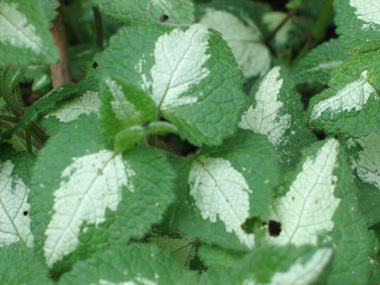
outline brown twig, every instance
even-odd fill
[[[60,4],[59,8],[57,9],[58,15],[53,21],[53,27],[51,28],[51,32],[53,35],[55,43],[59,50],[60,54],[60,62],[57,64],[51,64],[51,68],[52,84],[54,89],[62,85],[71,81],[71,76],[69,62],[67,46],[65,29],[63,17],[63,13],[62,0],[59,0]]]

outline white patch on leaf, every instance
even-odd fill
[[[30,209],[30,205],[27,200],[29,189],[23,182],[22,180],[11,176],[14,166],[10,160],[8,160],[0,165],[0,247],[8,245],[17,242],[21,240],[27,247],[32,247],[34,238],[30,228],[30,218],[29,213]]]
[[[106,150],[102,150],[97,153],[90,154],[77,158],[73,158],[73,162],[62,171],[60,187],[54,193],[54,213],[46,229],[45,234],[47,238],[43,247],[47,265],[50,269],[54,263],[75,250],[79,242],[78,236],[83,222],[97,225],[105,221],[105,216],[106,208],[115,211],[122,198],[120,188],[123,186],[131,187],[130,177],[135,176],[134,172],[127,163],[123,161],[121,154]]]
[[[123,122],[127,123],[139,121],[141,114],[136,108],[134,104],[129,101],[123,91],[121,86],[114,81],[109,78],[105,81],[113,97],[111,104],[113,110],[117,118]]]
[[[339,151],[339,142],[334,139],[329,139],[317,153],[315,157],[310,155],[303,164],[301,171],[291,185],[289,190],[284,197],[281,197],[274,200],[269,219],[281,223],[281,231],[278,237],[267,236],[270,244],[282,246],[290,243],[299,246],[307,244],[317,245],[318,234],[331,231],[334,227],[332,218],[340,203],[341,199],[334,197],[334,191],[339,178],[332,174],[337,165],[337,159]]]
[[[363,181],[374,185],[380,189],[380,135],[377,134],[373,132],[366,137],[362,137],[355,140],[364,149],[358,152],[358,159],[356,162],[357,171],[358,175]]]
[[[355,13],[358,18],[359,19],[367,23],[368,24],[363,24],[362,29],[362,30],[366,30],[371,27],[371,24],[375,24],[380,25],[380,5],[378,0],[350,0],[350,6],[356,8],[356,9]]]
[[[211,222],[217,222],[217,215],[221,221],[225,224],[227,232],[234,232],[240,241],[249,248],[253,247],[255,242],[253,234],[247,234],[242,230],[241,226],[249,216],[250,205],[249,196],[250,189],[244,177],[241,173],[234,169],[229,161],[221,158],[211,158],[204,156],[200,156],[197,160],[192,163],[188,180],[190,187],[190,194],[194,197],[196,205],[201,212],[203,219],[210,219]]]
[[[312,284],[316,281],[323,271],[326,266],[329,262],[332,256],[333,250],[329,248],[323,248],[316,251],[310,259],[304,264],[302,264],[302,260],[297,260],[295,264],[290,267],[287,272],[277,272],[272,276],[270,284],[293,285],[303,285]]]
[[[156,43],[154,52],[155,62],[151,70],[151,75],[153,80],[152,91],[152,96],[156,104],[160,110],[164,110],[186,105],[197,103],[198,98],[194,96],[190,96],[186,95],[186,91],[193,85],[197,84],[211,73],[204,65],[211,55],[205,53],[207,52],[209,33],[206,27],[196,24],[191,26],[185,32],[178,28],[174,29],[170,34],[165,34],[159,37]]]
[[[238,124],[239,128],[251,130],[257,133],[263,134],[268,136],[268,140],[274,145],[278,146],[282,142],[282,138],[285,132],[290,126],[291,114],[286,114],[279,116],[278,114],[284,103],[278,100],[278,97],[284,80],[280,76],[280,67],[274,67],[265,77],[261,83],[255,95],[256,103],[255,109],[252,105],[243,113],[241,120]]]
[[[319,102],[314,106],[312,110],[311,115],[312,121],[320,117],[324,111],[329,110],[333,113],[340,113],[346,111],[351,111],[355,109],[357,111],[361,110],[366,103],[369,98],[371,94],[376,93],[374,88],[367,80],[367,71],[363,71],[361,74],[360,79],[347,85],[347,86],[337,92],[337,94],[325,100]]]
[[[263,15],[263,17],[262,21],[267,25],[268,29],[268,30],[272,31],[277,28],[280,23],[287,17],[287,13],[283,12],[268,12]],[[294,28],[294,26],[291,21],[287,21],[278,31],[275,36],[274,39],[275,42],[281,45],[286,45],[289,41],[289,34]]]
[[[61,105],[59,109],[53,111],[48,113],[46,117],[54,116],[58,118],[60,122],[69,122],[74,120],[78,118],[82,114],[86,114],[88,115],[94,113],[98,115],[98,110],[101,102],[98,96],[98,92],[91,91],[87,91],[81,96],[68,101]]]
[[[100,280],[98,284],[101,285],[157,285],[157,283],[148,279],[140,277],[135,277],[136,283],[134,280],[130,281],[122,282],[118,282],[116,283],[105,280]]]
[[[0,42],[16,47],[21,48],[27,48],[32,50],[39,55],[43,49],[43,44],[42,40],[36,33],[36,27],[30,23],[26,15],[20,13],[17,9],[19,5],[18,3],[7,3],[1,0],[0,5]]]
[[[247,17],[242,14],[241,17],[244,18],[244,22],[231,13],[224,11],[220,11],[208,8],[204,16],[201,18],[200,23],[219,31],[227,42],[231,50],[239,65],[239,67],[247,78],[265,74],[269,70],[270,64],[270,53],[268,49],[259,42],[261,34],[256,25]]]

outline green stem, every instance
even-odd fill
[[[317,43],[321,40],[331,15],[333,7],[333,0],[326,0],[323,7],[321,12],[312,32],[312,35],[315,43]],[[294,65],[296,65],[301,59],[305,57],[307,53],[311,50],[308,43],[305,43],[305,44],[294,61]]]
[[[0,115],[0,120],[12,122],[15,123],[17,123],[21,120],[18,118],[4,115]]]
[[[18,102],[14,95],[13,96],[12,92],[2,76],[0,76],[0,93],[3,97],[8,106],[12,112],[16,117],[22,117],[24,113],[24,112],[21,106]]]
[[[45,144],[49,137],[45,132],[45,131],[38,126],[35,122],[32,122],[30,126],[31,126],[31,133],[35,139],[36,139],[43,144]]]
[[[103,29],[102,18],[100,13],[97,7],[93,7],[92,9],[94,14],[95,23],[96,33],[96,43],[102,50],[103,48]]]
[[[32,144],[35,148],[39,149],[39,150],[43,148],[43,144],[42,146],[39,142],[36,142],[35,140],[31,140]],[[16,135],[25,140],[26,140],[26,137],[24,133],[22,132],[16,132]],[[13,128],[13,127],[9,125],[4,123],[0,123],[1,126],[9,130]]]
[[[30,124],[27,128],[26,126],[25,133],[26,139],[27,149],[29,153],[33,153],[32,148],[32,141],[31,132],[31,128]]]

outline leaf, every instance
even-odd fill
[[[75,84],[71,83],[66,84],[61,86],[53,90],[40,99],[29,108],[27,110],[20,122],[16,124],[13,128],[5,132],[0,135],[0,142],[4,139],[8,139],[21,128],[25,127],[33,121],[37,119],[40,114],[46,112],[55,106],[59,102],[67,98],[71,97],[77,92],[77,88]]]
[[[0,32],[1,36],[0,41],[0,59],[1,65],[5,65],[9,64],[14,65],[27,65],[33,63],[52,63],[59,60],[59,53],[56,47],[52,36],[49,30],[49,24],[43,11],[41,1],[37,0],[32,3],[27,0],[20,0],[16,1],[10,0],[5,0],[0,3]]]
[[[0,283],[5,285],[8,284],[22,284],[32,285],[47,284],[45,285],[55,284],[52,280],[48,278],[48,271],[39,258],[34,253],[32,249],[28,249],[20,242],[4,247],[0,248]]]
[[[194,13],[193,3],[188,0],[182,0],[178,1],[170,0],[141,0],[125,1],[119,0],[115,1],[97,0],[93,0],[93,4],[97,6],[103,15],[107,17],[111,17],[116,21],[123,24],[129,24],[141,21],[148,21],[167,24],[192,24],[194,20],[193,12]]]
[[[15,86],[19,84],[22,80],[25,74],[26,70],[24,67],[13,67],[9,69],[8,68],[6,75],[6,82],[10,89],[11,90],[13,90]]]
[[[59,284],[71,284],[75,283],[80,284],[175,284],[196,284],[198,275],[194,272],[186,270],[170,259],[168,253],[160,252],[157,247],[134,243],[128,246],[121,245],[96,254],[89,260],[78,262],[71,272],[64,274],[60,280]]]
[[[163,116],[178,128],[180,136],[195,145],[199,146],[203,144],[214,145],[221,144],[225,137],[232,134],[236,129],[236,122],[241,109],[245,104],[246,100],[244,95],[241,91],[242,75],[236,68],[236,64],[224,41],[220,38],[219,34],[198,24],[182,28],[167,27],[153,23],[147,24],[141,23],[128,28],[127,27],[120,29],[117,35],[111,39],[110,47],[94,59],[100,66],[96,69],[115,80],[136,84],[152,97],[157,107],[157,117]],[[125,68],[132,65],[134,68]]]
[[[243,72],[246,78],[264,75],[269,69],[271,60],[269,49],[260,42],[262,33],[254,20],[257,21],[259,17],[255,17],[247,13],[247,11],[257,10],[260,5],[255,3],[248,3],[245,1],[212,1],[213,5],[208,5],[200,11],[199,22],[220,32],[224,40],[226,40],[240,68]]]
[[[268,143],[265,137],[245,131],[240,131],[232,138],[226,141],[222,146],[215,148],[205,148],[190,162],[174,162],[178,177],[178,190],[179,204],[174,208],[167,218],[170,226],[191,237],[198,238],[208,243],[213,243],[229,249],[246,250],[253,247],[255,243],[255,237],[253,233],[246,233],[241,227],[249,217],[256,216],[267,217],[273,195],[272,188],[278,181],[278,156],[272,145]],[[183,181],[188,181],[189,190],[184,190],[186,186]]]
[[[361,0],[338,0],[334,2],[334,8],[337,14],[336,15],[335,20],[337,27],[337,33],[340,34],[339,40],[343,48],[352,53],[356,53],[359,51],[365,51],[378,48],[380,44],[380,37],[379,33],[380,25],[380,17],[378,11],[379,7],[377,1],[373,0],[369,0],[365,1]]]
[[[297,65],[293,71],[292,75],[296,83],[309,83],[318,82],[322,84],[327,84],[330,78],[330,71],[342,63],[349,58],[341,47],[336,39],[332,39],[327,42],[323,43],[308,53]]]
[[[30,189],[28,188],[29,184],[29,171],[33,161],[33,156],[26,153],[17,153],[9,147],[1,147],[0,164],[0,247],[6,246],[19,241],[27,247],[32,247],[34,238],[30,228],[30,222],[31,222],[29,214],[30,209],[30,205],[27,200]]]
[[[61,272],[68,269],[78,258],[87,258],[96,251],[106,248],[111,242],[121,240],[126,243],[132,238],[139,239],[149,230],[152,223],[157,223],[170,202],[174,199],[172,182],[173,174],[166,162],[164,156],[147,147],[136,148],[133,152],[123,154],[104,149],[104,139],[101,135],[94,115],[87,117],[83,115],[76,120],[61,127],[57,133],[51,137],[44,149],[40,153],[33,172],[32,193],[30,199],[32,206],[31,216],[33,221],[32,225],[36,236],[35,245],[37,252],[45,257],[47,266],[55,272]],[[52,155],[55,159],[51,160]]]
[[[59,13],[55,10],[59,7],[60,3],[56,0],[41,0],[46,16],[49,22],[53,21],[58,14]]]
[[[303,151],[304,158],[298,168],[286,178],[287,182],[283,184],[285,194],[279,193],[273,204],[272,210],[268,222],[269,226],[266,242],[273,245],[280,245],[293,244],[297,246],[308,245],[332,244],[335,252],[330,270],[326,271],[324,284],[335,284],[339,282],[347,283],[364,284],[368,278],[369,263],[368,258],[368,234],[361,215],[357,213],[356,195],[356,187],[351,184],[352,173],[345,153],[338,140],[333,139],[315,143]],[[269,228],[277,222],[277,233]],[[354,242],[356,247],[351,247]]]
[[[237,124],[240,128],[266,135],[268,139],[281,153],[281,165],[284,170],[293,170],[301,158],[300,149],[308,145],[315,140],[314,136],[308,131],[304,125],[305,118],[300,94],[296,90],[294,84],[288,73],[284,67],[277,66],[271,69],[268,73],[252,90],[250,94],[250,98],[251,104],[241,117],[241,121]]]
[[[229,268],[211,267],[206,273],[201,276],[201,284],[282,284],[286,285],[303,284],[314,284],[328,264],[332,256],[333,250],[329,248],[314,248],[310,247],[296,248],[293,246],[288,246],[284,247],[267,247],[255,248],[242,259],[233,266]]]
[[[307,113],[308,120],[308,124],[318,130],[323,130],[328,134],[348,134],[356,138],[368,134],[373,130],[377,131],[379,128],[380,116],[378,110],[380,107],[377,73],[379,69],[378,63],[379,55],[379,51],[374,52],[367,52],[345,62],[332,71],[330,84],[331,88],[324,91],[311,99]]]
[[[380,168],[380,155],[379,151],[380,141],[380,135],[373,132],[370,135],[361,137],[362,138],[346,141],[351,154],[352,167],[357,175],[356,184],[359,188],[358,194],[359,208],[360,212],[364,215],[369,226],[380,222],[379,212],[380,202],[380,178],[379,174]]]
[[[244,257],[244,253],[236,251],[228,250],[220,248],[215,246],[205,245],[201,245],[198,250],[198,254],[203,262],[209,267],[212,266],[217,266],[230,267],[234,265],[241,259]]]
[[[195,258],[197,251],[197,241],[192,240],[184,236],[179,233],[169,232],[171,233],[165,233],[162,231],[157,230],[153,230],[151,235],[146,239],[149,244],[155,245],[162,250],[168,252],[173,260],[182,266],[190,269],[191,261]]]

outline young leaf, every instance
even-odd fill
[[[99,248],[105,248],[110,241],[121,240],[128,242],[130,238],[139,238],[150,229],[151,224],[159,221],[164,211],[173,198],[172,185],[173,174],[166,162],[164,156],[149,148],[145,147],[137,148],[132,152],[123,154],[104,149],[104,141],[97,126],[97,121],[94,116],[87,117],[82,115],[76,120],[63,126],[48,142],[46,146],[40,153],[34,169],[31,198],[33,225],[36,236],[36,248],[38,252],[44,255],[46,264],[51,269],[57,261],[64,260],[56,266],[68,267],[79,257],[87,257]],[[54,156],[54,160],[49,159]]]
[[[27,247],[32,247],[34,238],[30,228],[30,222],[31,222],[29,214],[30,208],[30,204],[27,202],[29,191],[30,168],[34,160],[32,155],[27,153],[17,153],[9,147],[2,147],[0,150],[0,208],[0,247],[6,246],[19,241]]]
[[[253,233],[247,233],[241,227],[249,217],[256,216],[266,218],[273,195],[271,188],[278,183],[278,157],[272,145],[268,143],[264,136],[245,131],[239,131],[234,137],[226,141],[222,146],[215,148],[204,148],[190,163],[178,161],[175,166],[178,172],[178,179],[188,181],[189,190],[185,192],[186,186],[179,186],[178,193],[179,204],[169,216],[171,226],[192,237],[196,237],[209,243],[215,243],[227,248],[242,250],[253,247],[255,243],[255,237]]]
[[[268,247],[256,248],[233,266],[229,268],[217,267],[211,267],[206,273],[201,276],[201,284],[272,284],[295,285],[314,284],[328,264],[333,254],[333,250],[329,248],[314,248],[310,247],[296,248],[293,246],[287,246],[285,247]]]
[[[281,153],[281,165],[283,169],[289,170],[294,168],[301,158],[300,148],[301,149],[315,140],[314,136],[307,130],[303,123],[305,119],[303,109],[303,105],[299,94],[296,90],[293,82],[284,67],[276,66],[251,90],[250,99],[252,103],[242,115],[241,120],[238,124],[239,128],[250,130],[254,132],[266,135],[268,139]]]
[[[52,280],[48,278],[48,271],[41,260],[36,256],[32,249],[25,248],[24,243],[18,242],[2,248],[0,248],[0,284],[19,284],[38,285],[42,284],[46,285],[55,284]]]
[[[116,21],[123,24],[135,23],[139,21],[148,21],[160,23],[180,25],[181,24],[191,24],[195,21],[193,16],[194,10],[193,3],[188,0],[182,0],[178,1],[170,0],[139,0],[127,1],[119,0],[115,1],[99,0],[93,0],[93,2],[106,17],[111,17]]]
[[[271,60],[270,53],[268,48],[260,42],[262,34],[254,20],[256,21],[262,16],[246,14],[248,10],[251,13],[258,8],[262,4],[254,3],[249,3],[246,1],[213,1],[211,5],[207,5],[207,8],[201,9],[199,19],[200,23],[216,30],[222,34],[224,40],[226,40],[240,68],[243,72],[246,78],[264,75],[269,69]]]
[[[296,83],[309,83],[318,82],[322,84],[327,84],[330,78],[330,71],[349,58],[344,51],[340,46],[339,42],[335,39],[331,39],[330,41],[323,43],[314,49],[309,53],[299,62],[295,68],[292,73],[294,79]]]
[[[380,127],[380,114],[378,111],[380,107],[380,100],[378,92],[379,80],[377,74],[379,67],[379,51],[363,53],[362,54],[340,65],[332,71],[330,84],[331,88],[324,91],[311,99],[309,105],[307,115],[309,124],[319,130],[323,130],[328,134],[348,134],[357,138],[364,135],[368,135],[372,130],[378,131]]]
[[[341,35],[339,39],[340,43],[347,51],[355,53],[359,51],[364,51],[378,48],[380,44],[380,36],[378,32],[380,28],[380,19],[378,2],[375,0],[336,0],[334,3],[334,8],[337,14],[336,15],[335,20],[337,27],[337,33]]]
[[[269,244],[276,245],[292,244],[299,246],[310,244],[315,245],[332,243],[335,253],[332,261],[332,265],[327,274],[326,284],[336,284],[336,282],[351,283],[365,283],[368,278],[369,263],[368,258],[368,234],[362,218],[356,211],[357,207],[355,196],[357,190],[351,183],[352,173],[343,149],[338,141],[333,138],[326,141],[318,142],[303,151],[304,158],[299,167],[287,177],[287,181],[284,185],[286,193],[274,200],[268,223],[269,232],[266,239]],[[270,227],[277,224],[277,232]],[[356,247],[351,247],[354,242]]]
[[[109,75],[114,80],[137,84],[153,98],[157,108],[157,117],[162,115],[178,128],[180,136],[195,145],[199,146],[203,144],[217,145],[222,143],[222,139],[236,131],[236,122],[240,111],[246,102],[245,96],[240,90],[243,77],[241,72],[237,70],[235,61],[226,44],[217,33],[198,24],[182,28],[176,28],[153,24],[141,23],[128,28],[127,27],[120,29],[117,35],[111,39],[110,47],[95,58],[99,65],[98,70]],[[131,66],[135,68],[126,68]]]
[[[59,53],[56,47],[52,36],[49,30],[49,23],[45,16],[40,0],[33,1],[33,3],[27,0],[3,0],[0,4],[0,59],[1,65],[5,65],[9,64],[16,65],[27,65],[33,63],[52,63],[59,60]]]

